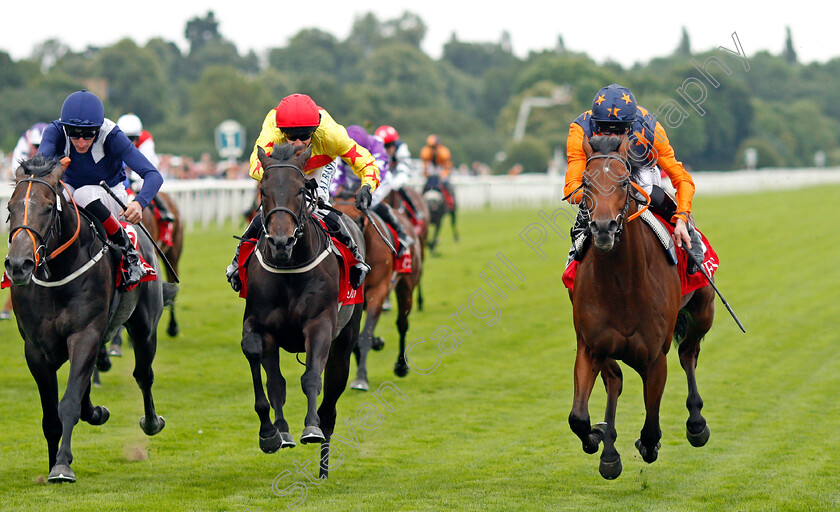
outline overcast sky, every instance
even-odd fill
[[[213,10],[223,37],[235,43],[241,55],[252,49],[261,54],[269,48],[286,46],[288,38],[302,29],[316,27],[333,34],[340,40],[346,38],[356,17],[372,11],[380,21],[396,18],[406,11],[417,13],[428,27],[422,49],[433,58],[439,58],[444,44],[455,34],[461,42],[498,42],[504,31],[510,32],[514,53],[523,58],[531,51],[554,48],[560,35],[569,51],[584,52],[600,64],[610,59],[626,67],[671,53],[679,43],[683,26],[687,29],[694,52],[724,47],[735,50],[732,35],[735,31],[748,57],[763,49],[778,55],[784,47],[785,27],[790,25],[799,62],[824,62],[840,55],[840,42],[832,3],[803,0],[784,5],[765,2],[706,1],[697,3],[655,0],[616,3],[580,1],[575,2],[518,0],[503,2],[486,2],[446,0],[314,0],[283,2],[142,0],[134,2],[89,2],[2,0],[3,29],[0,33],[0,49],[7,52],[16,60],[30,56],[34,45],[51,38],[59,39],[77,52],[88,45],[108,46],[127,36],[142,45],[155,36],[188,48],[183,34],[187,21]]]

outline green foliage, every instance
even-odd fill
[[[545,172],[548,166],[548,162],[552,155],[549,147],[542,141],[532,138],[526,138],[521,141],[510,143],[506,149],[506,159],[498,166],[498,170],[502,173],[506,172],[516,165],[522,165],[522,172]]]

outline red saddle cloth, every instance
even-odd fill
[[[362,303],[364,299],[362,292],[363,288],[353,289],[349,281],[349,269],[358,262],[349,249],[335,238],[331,236],[333,243],[341,254],[340,276],[339,277],[340,282],[338,298],[338,302],[343,305],[350,305]],[[251,239],[242,242],[239,248],[238,260],[239,264],[239,277],[242,284],[239,296],[243,298],[247,298],[247,262],[255,249],[258,239]],[[318,219],[322,226],[326,229],[322,221]]]
[[[394,262],[394,268],[398,274],[406,274],[412,272],[412,262],[410,250],[408,248],[402,256],[395,255],[393,256]],[[391,225],[386,224],[391,233],[395,248],[398,254],[400,251],[401,243],[395,230]]]
[[[689,275],[687,271],[688,265],[688,255],[684,249],[676,249],[678,264],[678,273],[680,277],[681,290],[681,294],[684,295],[709,284],[701,271],[697,271],[695,274]],[[719,265],[719,260],[717,255],[706,237],[698,230],[702,240],[706,247],[706,251],[704,256],[703,267],[711,278]],[[566,268],[563,273],[562,278],[563,283],[568,289],[572,290],[574,286],[574,279],[580,262],[574,259]],[[657,215],[653,214],[668,231],[673,236],[675,226],[667,222]]]
[[[140,282],[153,281],[157,279],[157,274],[153,266],[149,264],[139,252],[138,235],[134,226],[126,222],[121,221],[120,223],[127,233],[132,244],[138,251],[142,265],[146,273]],[[122,280],[122,276],[125,263],[121,258],[119,269],[116,275],[116,286],[120,287]],[[126,287],[124,291],[129,291],[134,289],[139,283]]]

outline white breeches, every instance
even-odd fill
[[[79,206],[84,207],[98,199],[107,207],[115,217],[119,218],[123,210],[116,201],[99,185],[86,185],[75,189],[67,184],[64,194],[66,200],[70,200],[67,191],[69,190],[72,195],[72,198]],[[129,201],[123,182],[109,188],[125,204]]]

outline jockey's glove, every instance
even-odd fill
[[[370,185],[364,185],[358,189],[355,195],[356,208],[360,210],[367,210],[370,206],[372,199]]]

